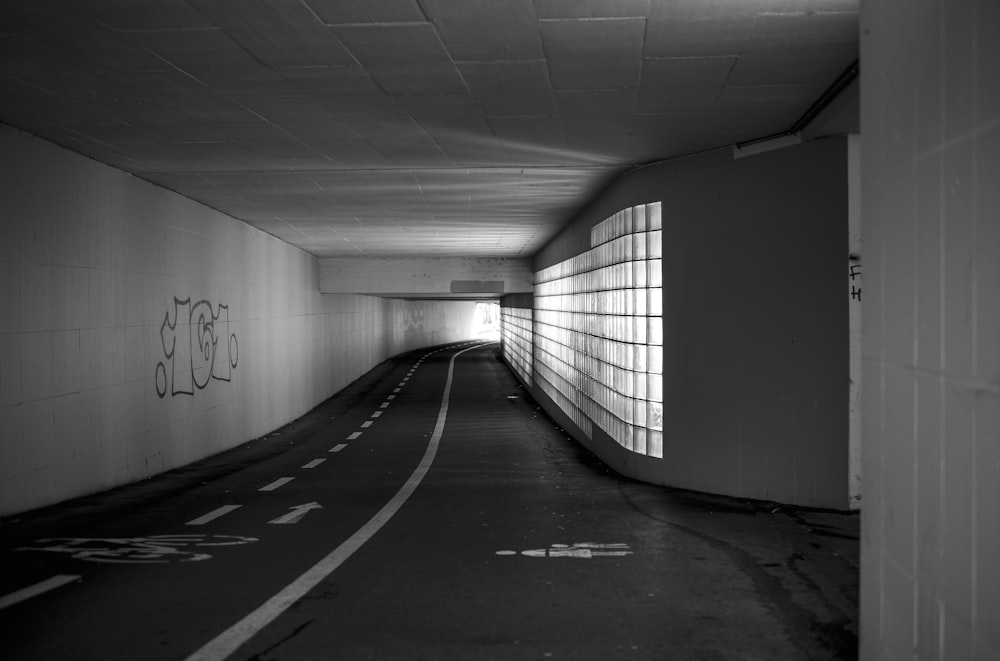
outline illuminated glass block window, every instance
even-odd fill
[[[533,313],[531,309],[506,307],[501,307],[501,339],[504,360],[515,370],[527,386],[532,387],[532,321]]]
[[[591,250],[535,273],[534,364],[536,383],[589,436],[595,424],[623,447],[643,455],[662,458],[663,411],[662,402],[662,237],[661,204],[657,202],[624,209],[591,228]]]

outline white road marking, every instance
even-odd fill
[[[55,575],[43,581],[0,597],[0,610],[60,587],[69,583],[81,580],[83,576],[77,575]]]
[[[394,400],[396,396],[395,394],[392,394],[387,396],[387,400]]]
[[[370,417],[373,418],[377,418],[381,416],[383,412],[381,411],[375,411],[377,412],[373,412]]]
[[[186,525],[194,526],[197,525],[203,525],[212,521],[241,507],[240,505],[225,505],[214,510],[200,517],[194,519],[186,523]]]
[[[385,409],[392,403],[387,401],[388,402],[383,402],[380,406],[380,408]]]
[[[311,461],[302,466],[303,469],[311,469],[315,468],[327,460],[324,458],[319,458]]]
[[[369,427],[374,423],[370,420],[363,422],[361,425],[362,428],[367,428]]]
[[[329,453],[339,452],[348,446],[347,445],[347,444],[342,443],[336,445],[327,452],[331,452]]]
[[[451,357],[437,422],[422,459],[407,481],[386,505],[349,538],[294,581],[252,612],[189,656],[185,661],[220,661],[228,657],[258,632],[274,620],[333,572],[387,523],[399,510],[417,488],[433,463],[444,429],[447,416],[455,359],[470,348],[457,352]]]
[[[291,511],[268,522],[270,524],[294,524],[299,522],[309,511],[322,508],[322,506],[315,502],[305,504],[291,507]]]
[[[393,390],[393,393],[398,393],[402,390],[400,389],[402,388],[398,387]]]
[[[292,477],[282,477],[265,486],[260,488],[259,491],[273,491],[290,482],[296,478]]]
[[[361,436],[363,432],[354,432],[348,436],[346,440],[355,440]]]
[[[525,557],[548,558],[574,558],[589,559],[606,556],[617,557],[632,555],[628,545],[623,543],[611,543],[607,544],[599,543],[585,542],[571,545],[561,544],[552,544],[549,548],[524,550],[519,553]],[[516,551],[506,550],[496,551],[496,555],[507,556],[517,555]]]

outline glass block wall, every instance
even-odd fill
[[[534,294],[534,371],[536,383],[590,438],[595,424],[624,448],[649,457],[663,458],[662,370],[662,243],[661,204],[657,202],[624,209],[591,228],[591,250],[535,273]]]
[[[504,358],[507,364],[512,367],[528,387],[532,387],[532,332],[533,314],[530,308],[507,307],[501,307],[501,338]]]

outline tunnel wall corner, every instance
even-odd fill
[[[637,169],[613,183],[535,257],[536,273],[586,250],[593,226],[626,206],[662,202],[663,354],[663,458],[642,456],[616,443],[595,424],[589,436],[574,425],[578,439],[615,470],[645,481],[706,492],[820,508],[848,510],[848,419],[849,353],[847,271],[848,244],[847,139],[840,136],[737,160],[727,149]],[[561,421],[559,407],[534,384],[533,392],[543,407]]]

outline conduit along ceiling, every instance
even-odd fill
[[[3,3],[0,13],[0,120],[225,212],[317,256],[530,256],[614,177],[635,165],[749,141],[789,130],[858,59],[857,0],[33,0]]]

